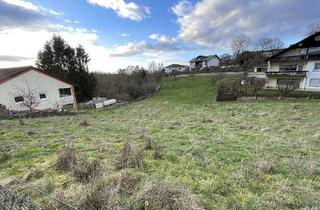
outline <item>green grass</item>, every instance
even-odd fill
[[[92,110],[85,114],[73,116],[32,119],[24,119],[25,125],[19,125],[18,120],[0,121],[0,133],[1,147],[8,149],[10,158],[0,162],[0,183],[4,183],[15,177],[22,177],[35,169],[45,172],[44,176],[30,181],[31,184],[52,194],[59,190],[64,190],[71,203],[78,194],[75,189],[80,186],[70,174],[57,172],[54,166],[58,151],[68,142],[72,142],[85,155],[102,158],[108,169],[106,177],[118,172],[114,165],[124,142],[131,138],[136,146],[144,144],[141,135],[149,136],[163,147],[164,156],[163,160],[152,160],[152,151],[145,151],[145,168],[141,171],[134,169],[130,170],[147,180],[157,178],[168,178],[184,185],[199,197],[202,207],[206,209],[265,209],[320,208],[320,100],[277,100],[250,102],[215,102],[215,90],[207,77],[167,79],[162,81],[161,90],[154,96],[143,101],[118,108]],[[31,197],[44,205],[48,204],[46,198],[36,193]],[[80,120],[86,120],[91,124],[87,127],[79,126]],[[270,170],[267,165],[273,165]]]

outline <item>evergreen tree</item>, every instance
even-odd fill
[[[37,67],[50,74],[51,75],[69,82],[74,85],[77,99],[79,101],[84,101],[92,98],[96,87],[96,80],[93,73],[89,73],[88,66],[90,59],[84,48],[81,46],[79,46],[75,49],[68,45],[60,36],[54,35],[50,41],[46,42],[43,49],[38,54],[38,58],[36,62]]]

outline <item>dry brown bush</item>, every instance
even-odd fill
[[[124,145],[120,156],[116,166],[118,169],[133,168],[142,169],[144,165],[144,148],[140,149],[138,149],[134,148],[134,147],[131,140],[128,140]]]
[[[103,172],[103,169],[101,164],[101,160],[97,159],[95,159],[91,160],[85,157],[82,157],[82,158],[78,160],[76,165],[73,167],[72,171],[72,175],[79,181],[83,183],[90,181],[91,181],[96,178],[101,176]]]
[[[155,160],[159,160],[162,159],[162,152],[163,154],[161,146],[157,144],[154,149],[153,157]]]
[[[0,148],[0,162],[3,162],[9,159],[10,157],[9,153],[6,149]]]
[[[132,205],[128,201],[130,196],[134,191],[140,181],[140,178],[133,175],[133,174],[125,172],[120,172],[120,173],[106,180],[102,179],[101,180],[97,180],[86,187],[85,193],[81,195],[80,202],[80,207],[84,209],[98,209],[96,210],[105,209],[131,209]]]
[[[147,138],[146,139],[144,148],[147,150],[152,150],[154,147],[155,142],[150,138],[149,137]]]
[[[143,205],[144,209],[167,209],[188,210],[198,210],[202,209],[199,204],[197,197],[190,191],[185,188],[181,185],[174,182],[163,180],[155,180],[155,181],[148,183],[138,192],[137,196],[137,200]]]
[[[87,120],[83,120],[80,122],[80,126],[84,126],[85,127],[90,125],[90,124]]]
[[[266,173],[270,173],[274,172],[276,167],[277,159],[276,157],[270,157],[272,158],[267,158],[263,160],[258,161],[256,167],[257,171],[260,172]]]
[[[71,172],[73,168],[76,164],[77,158],[78,153],[76,149],[71,146],[67,145],[59,152],[58,157],[56,162],[56,166],[57,170],[65,171],[67,172]]]

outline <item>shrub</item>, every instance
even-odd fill
[[[137,195],[137,199],[144,208],[145,209],[168,209],[189,210],[198,210],[203,209],[199,206],[197,197],[188,190],[181,185],[170,181],[162,180],[155,180],[155,181],[148,183],[139,191]]]
[[[119,72],[119,74],[114,74],[96,73],[97,84],[97,88],[96,95],[103,97],[126,101],[135,100],[141,97],[151,94],[157,90],[160,84],[160,81],[162,74],[161,72],[149,72],[143,69],[137,69],[130,73]]]
[[[77,163],[74,168],[73,166],[72,173],[72,175],[79,181],[83,183],[90,181],[102,175],[102,168],[101,161],[98,159],[91,160],[87,158],[83,157],[81,159],[77,161]]]
[[[217,89],[218,93],[217,97],[217,101],[231,101],[236,100],[239,94],[240,90],[240,86],[241,82],[240,78],[236,78],[228,77],[229,78],[224,78],[218,81],[216,84]]]
[[[134,148],[134,147],[131,141],[129,139],[124,145],[120,156],[116,166],[118,169],[133,168],[142,169],[144,164],[144,148],[143,148],[139,150]]]
[[[7,150],[0,148],[0,162],[3,162],[9,159],[10,157],[9,152]]]
[[[263,160],[258,161],[257,165],[256,166],[257,171],[260,172],[266,173],[270,173],[274,172],[276,165],[277,159],[274,157],[270,157],[272,158],[268,158]]]
[[[154,149],[153,158],[156,160],[162,159],[162,150],[161,146],[157,144]]]
[[[150,138],[146,138],[146,140],[144,148],[147,150],[152,150],[154,146],[155,142]]]
[[[78,153],[76,149],[70,146],[66,146],[59,152],[58,157],[56,163],[56,167],[57,169],[62,171],[71,172],[72,170],[75,166],[77,162],[77,157]]]
[[[87,120],[83,120],[80,122],[80,126],[85,126],[85,127],[90,125],[88,121]]]
[[[120,173],[110,178],[105,180],[106,179],[97,180],[91,184],[86,187],[85,193],[82,194],[80,200],[80,207],[84,209],[98,209],[96,210],[105,209],[132,209],[132,204],[130,204],[128,197],[133,193],[137,185],[140,181],[140,178],[133,175],[133,174],[125,172],[120,172]]]

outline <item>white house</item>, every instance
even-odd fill
[[[204,56],[200,55],[200,56],[194,58],[189,62],[190,64],[190,69],[195,69],[200,70],[207,67],[218,67],[220,63],[220,58],[216,55]]]
[[[73,104],[73,108],[77,109],[76,99],[73,85],[51,76],[41,70],[31,66],[25,66],[27,67],[10,68],[0,69],[0,104],[5,105],[7,109],[12,110],[21,111],[28,110],[27,104],[31,102],[36,105],[32,108],[36,110],[44,110],[59,109],[68,104]]]
[[[268,69],[266,73],[268,80],[266,86],[271,88],[275,88],[281,85],[289,84],[293,85],[302,90],[320,90],[320,31],[314,34],[293,45],[288,48],[283,50],[267,59],[268,63]]]
[[[167,74],[171,74],[173,72],[183,72],[187,70],[188,70],[188,66],[177,64],[174,64],[170,65],[164,68],[164,72]]]

